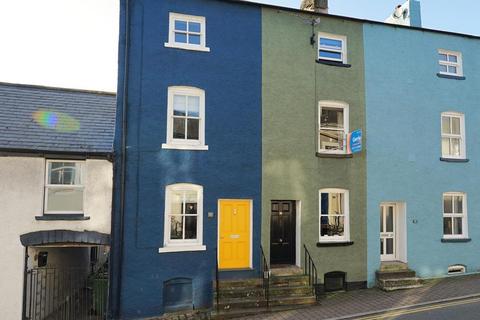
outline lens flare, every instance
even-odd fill
[[[60,132],[74,132],[80,130],[80,124],[78,120],[71,116],[65,113],[58,112],[46,109],[39,109],[33,113],[33,117],[34,121],[42,127],[48,129],[54,130]]]

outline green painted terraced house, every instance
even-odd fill
[[[262,47],[263,53],[262,82],[262,246],[272,267],[290,265],[304,267],[305,246],[317,267],[320,282],[328,284],[320,287],[327,291],[342,288],[356,288],[366,286],[366,160],[365,153],[348,154],[344,135],[354,130],[365,128],[365,117],[363,27],[361,22],[339,17],[319,16],[312,13],[286,10],[269,7],[262,7]]]

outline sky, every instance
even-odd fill
[[[117,71],[118,22],[119,0],[0,0],[0,82],[32,84],[114,92],[116,88]],[[480,0],[421,0],[423,27],[470,34],[480,35],[480,24],[478,16],[480,12]],[[382,21],[390,15],[396,5],[404,2],[404,0],[329,0],[331,14]],[[259,0],[254,2],[265,3],[288,7],[298,8],[301,0]]]

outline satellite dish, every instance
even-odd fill
[[[393,13],[393,17],[396,18],[401,18],[403,14],[402,5],[398,5],[395,9]]]
[[[403,18],[403,19],[407,18],[408,14],[408,9],[403,7],[402,5],[398,5],[395,9],[392,16],[397,19]]]

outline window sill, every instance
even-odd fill
[[[167,144],[162,144],[162,149],[170,149],[185,150],[189,150],[204,151],[208,150],[208,145],[185,145]]]
[[[181,252],[187,252],[202,251],[206,251],[206,246],[204,245],[193,245],[189,246],[185,245],[187,246],[168,246],[161,248],[159,248],[157,252],[162,253]]]
[[[449,162],[453,162],[462,163],[469,162],[469,159],[453,158],[448,158],[440,157],[440,161]]]
[[[316,152],[316,157],[323,158],[353,158],[353,154],[335,153],[328,153]]]
[[[442,238],[441,241],[443,243],[463,243],[470,242],[471,240],[471,238]]]
[[[192,51],[209,52],[210,52],[210,48],[201,46],[192,45],[188,45],[173,43],[168,43],[168,42],[164,44],[165,47],[170,48],[186,50]]]
[[[466,80],[466,77],[464,76],[458,76],[445,74],[439,73],[437,73],[437,77],[442,78],[457,80]]]
[[[45,214],[41,216],[36,216],[35,219],[39,221],[77,221],[90,220],[90,217],[83,214]]]
[[[316,61],[317,63],[326,65],[340,67],[347,68],[351,68],[351,64],[344,64],[343,62],[333,61],[322,59],[317,59]]]
[[[350,246],[354,244],[354,242],[352,241],[327,241],[323,242],[317,242],[316,246],[319,247],[333,247],[346,246]]]

